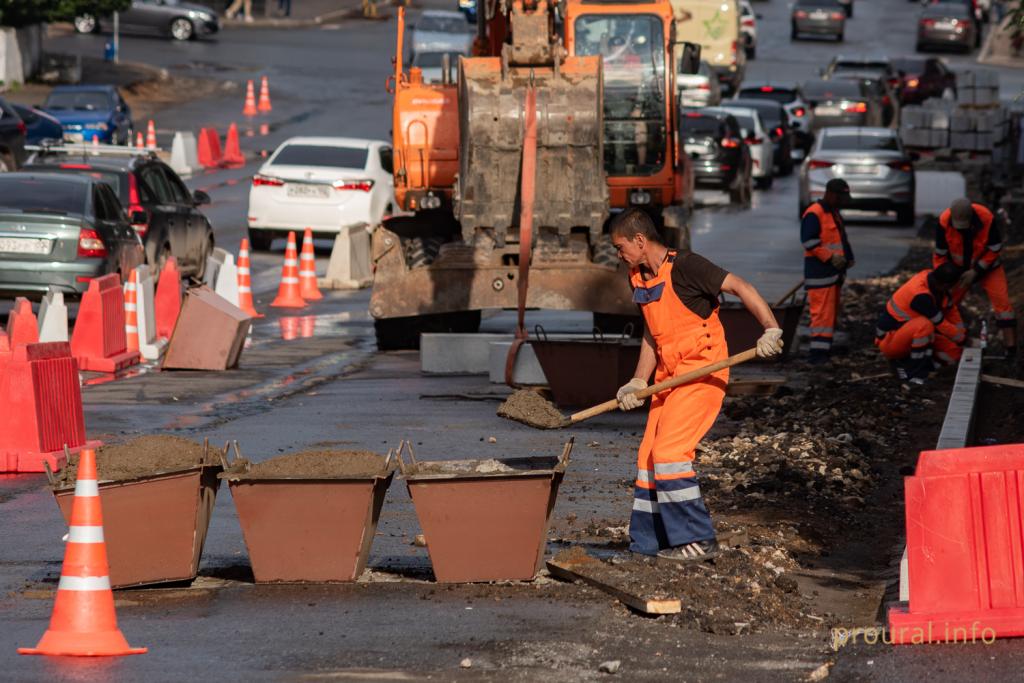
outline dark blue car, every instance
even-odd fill
[[[130,109],[114,85],[75,85],[71,86],[58,86],[53,89],[42,107],[62,124],[65,139],[78,142],[90,142],[94,139],[101,143],[114,144],[130,144],[133,131]]]
[[[11,105],[22,119],[26,126],[26,144],[38,145],[45,140],[61,140],[63,136],[63,129],[60,122],[53,116],[41,110],[31,106],[11,103]]]

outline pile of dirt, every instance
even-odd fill
[[[511,419],[535,428],[548,429],[558,428],[565,425],[566,419],[558,409],[535,390],[518,390],[509,396],[498,408],[497,415],[504,418]]]
[[[519,471],[496,459],[488,459],[486,460],[446,461],[418,462],[414,469],[416,474],[488,474],[511,473]]]
[[[382,475],[385,471],[386,458],[376,453],[365,451],[322,450],[287,454],[258,463],[250,463],[242,458],[233,464],[230,474],[230,479],[276,479],[280,478],[335,479],[369,478]]]
[[[151,435],[137,438],[126,443],[106,445],[99,448],[96,454],[99,481],[123,481],[158,473],[178,471],[197,466],[204,457],[204,445],[183,438],[167,435]],[[79,457],[76,453],[58,476],[58,487],[71,486],[75,483]],[[216,455],[211,448],[209,460],[216,462]]]

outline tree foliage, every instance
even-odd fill
[[[0,24],[17,27],[44,22],[68,20],[79,14],[86,13],[105,15],[117,11],[122,11],[130,7],[131,0],[0,0]]]

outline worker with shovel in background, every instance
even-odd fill
[[[629,266],[634,301],[639,305],[646,324],[640,357],[633,379],[616,393],[621,410],[633,410],[644,403],[634,393],[647,387],[652,371],[657,382],[728,358],[728,349],[717,309],[721,291],[737,296],[766,330],[757,343],[757,355],[765,359],[782,354],[782,332],[769,306],[752,285],[696,254],[679,255],[662,244],[652,219],[640,209],[627,209],[611,222],[611,239],[620,259]],[[702,498],[693,466],[697,445],[715,421],[724,398],[729,372],[727,368],[705,378],[654,395],[638,457],[638,469],[630,527],[630,551],[675,561],[705,560],[717,554],[718,546],[709,513]]]

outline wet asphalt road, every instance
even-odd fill
[[[223,680],[394,679],[591,680],[601,660],[622,659],[624,679],[664,680],[800,678],[829,658],[824,639],[726,638],[665,628],[660,623],[627,616],[605,600],[584,599],[581,589],[554,582],[502,587],[437,587],[430,579],[427,551],[410,544],[419,528],[403,482],[391,485],[371,559],[372,585],[316,587],[255,586],[245,580],[249,564],[230,494],[222,489],[211,523],[199,580],[191,589],[120,591],[117,598],[121,623],[131,643],[151,646],[150,655],[109,661],[70,661],[16,657],[14,647],[33,644],[45,628],[63,550],[59,539],[66,529],[40,477],[0,476],[0,510],[9,534],[0,551],[0,663],[8,680],[177,680],[200,677]],[[83,390],[89,433],[107,440],[158,432],[240,441],[246,456],[258,460],[309,447],[385,449],[405,437],[415,442],[421,459],[554,454],[569,434],[532,431],[494,417],[493,401],[448,401],[421,396],[495,390],[482,377],[423,377],[415,353],[376,354],[364,292],[329,294],[327,300],[293,317],[272,312],[257,324],[239,371],[214,375],[148,372],[118,381],[92,384]],[[243,150],[255,155],[296,134],[336,134],[387,138],[391,119],[383,84],[394,42],[394,21],[292,31],[236,30],[213,40],[181,45],[153,39],[123,38],[122,59],[153,63],[181,73],[237,81],[269,74],[275,112],[252,124],[241,122],[239,94],[169,107],[156,118],[163,144],[173,130],[238,122],[255,134],[242,140]],[[756,195],[749,212],[718,205],[712,192],[694,222],[694,249],[753,281],[771,299],[800,279],[795,175]],[[837,51],[903,53],[912,50],[914,3],[859,3],[843,46],[822,42],[789,43],[787,6],[777,0],[754,5],[762,15],[758,61],[751,63],[748,77],[807,78]],[[642,414],[612,414],[576,428],[575,460],[555,510],[556,530],[570,513],[585,520],[624,519]],[[997,678],[1018,656],[1012,642],[988,648],[929,647],[935,658],[924,658],[921,649],[851,648],[839,660],[837,680],[941,680],[976,670]],[[214,202],[208,211],[220,245],[235,251],[244,231],[248,180],[259,162],[241,169],[204,174],[188,182],[211,192]],[[882,220],[854,221],[850,232],[859,256],[855,276],[885,272],[902,256],[912,232]],[[261,310],[273,295],[280,265],[280,242],[275,253],[255,255],[254,283]],[[50,40],[50,50],[100,54],[104,37],[66,35]],[[586,331],[588,315],[532,314],[550,330]],[[947,178],[925,178],[918,206],[938,206],[950,193]],[[507,312],[484,323],[488,330],[511,329],[513,318]],[[1004,94],[1022,81],[1015,73],[1004,81]],[[301,332],[295,342],[281,340],[294,325]],[[462,657],[473,657],[474,669],[459,669]],[[259,122],[270,123],[270,133],[258,136]],[[320,271],[326,267],[326,249],[317,258]]]

